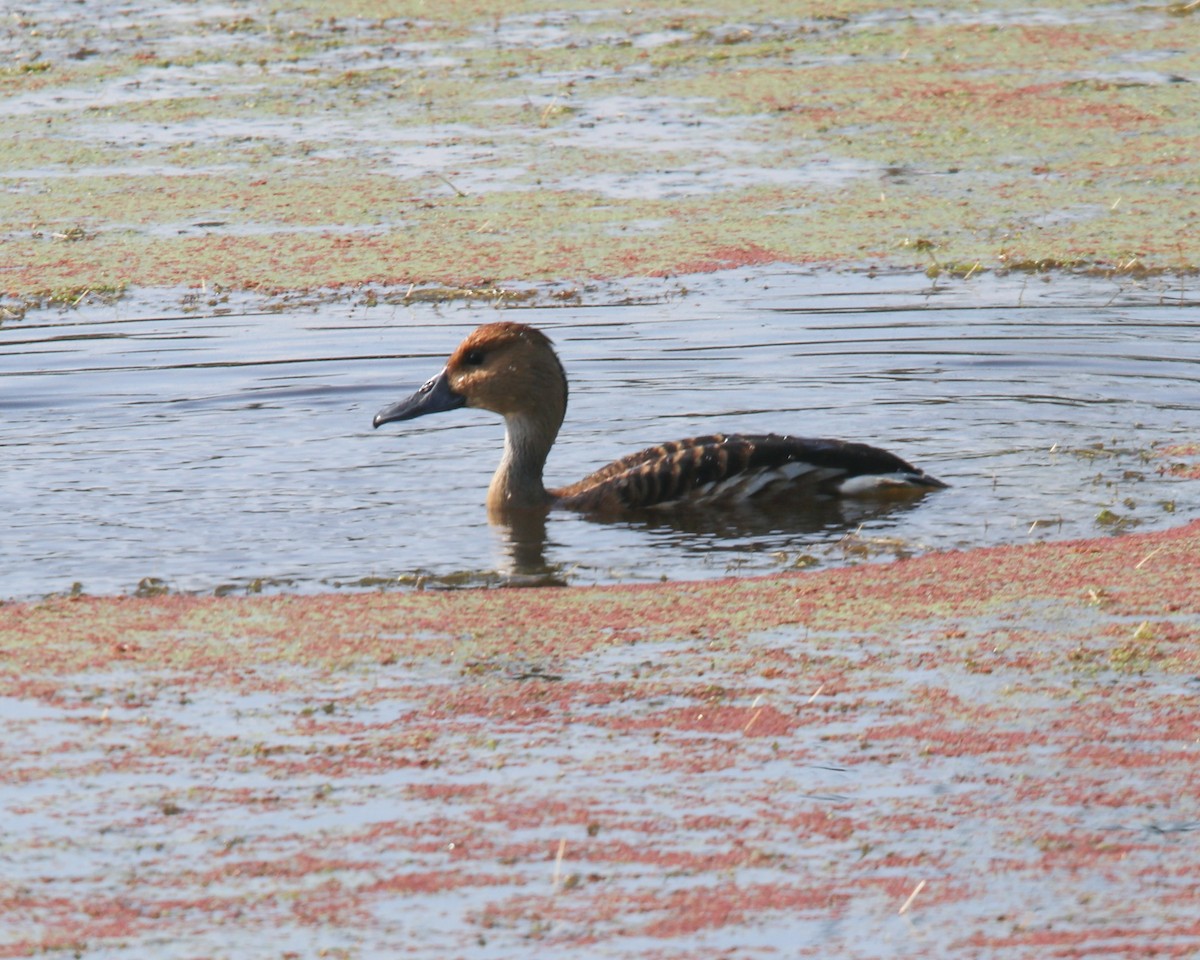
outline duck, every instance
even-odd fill
[[[705,509],[793,497],[800,501],[855,497],[910,498],[949,486],[886,450],[862,443],[774,434],[711,434],[662,443],[623,457],[571,485],[547,489],[543,481],[544,467],[565,418],[568,398],[568,379],[550,338],[532,326],[508,321],[483,324],[466,337],[448,359],[443,369],[410,395],[381,409],[373,418],[373,428],[466,407],[492,411],[505,419],[504,452],[487,491],[486,506],[490,520],[502,523],[515,514],[563,509],[593,516],[612,518],[685,506]]]

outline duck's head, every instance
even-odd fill
[[[489,410],[504,416],[510,425],[522,421],[537,425],[553,441],[565,413],[567,398],[567,383],[563,369],[549,339],[534,327],[511,322],[485,324],[470,334],[451,355],[443,370],[410,396],[380,410],[373,419],[374,428],[393,421],[408,420],[465,406]]]

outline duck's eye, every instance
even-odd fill
[[[472,366],[479,366],[483,364],[485,357],[483,350],[474,349],[467,352],[463,357],[465,364]]]

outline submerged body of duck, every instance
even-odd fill
[[[565,373],[549,339],[535,328],[509,321],[480,326],[463,341],[440,372],[412,395],[379,411],[373,420],[374,427],[466,406],[490,410],[504,417],[507,431],[503,456],[486,496],[489,515],[499,520],[515,511],[543,511],[556,507],[609,517],[684,504],[704,507],[790,498],[917,496],[947,485],[889,452],[866,444],[778,435],[713,434],[660,444],[619,459],[569,487],[546,489],[541,475],[566,413],[568,389]]]

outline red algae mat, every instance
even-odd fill
[[[0,854],[0,956],[309,957],[1192,957],[1200,950],[1200,799],[1196,791],[1200,734],[1200,523],[1158,534],[934,555],[885,565],[756,580],[646,587],[251,598],[68,598],[0,606],[5,829]]]

